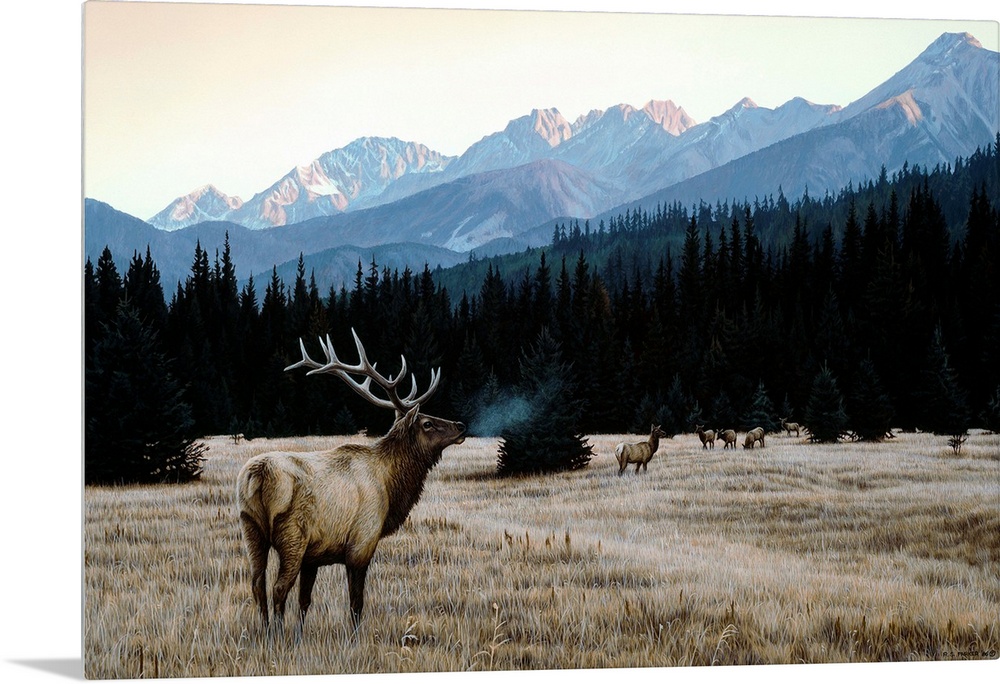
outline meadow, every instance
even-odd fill
[[[298,637],[295,588],[284,633],[268,634],[261,627],[251,595],[234,499],[235,474],[248,457],[269,450],[320,450],[365,437],[326,437],[241,441],[222,436],[207,439],[208,461],[200,481],[180,486],[87,487],[84,496],[84,662],[88,678],[125,678],[810,663],[997,658],[1000,637],[1000,435],[975,432],[957,455],[940,436],[902,433],[886,443],[811,445],[805,439],[771,434],[764,449],[704,450],[693,433],[663,440],[646,473],[617,475],[614,444],[642,436],[600,435],[589,438],[597,455],[584,470],[548,476],[496,479],[496,439],[472,438],[448,448],[402,530],[381,542],[368,576],[365,613],[357,636],[350,630],[343,566],[321,568],[304,632]]]

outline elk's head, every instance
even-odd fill
[[[394,424],[392,431],[399,429],[408,432],[419,450],[426,453],[439,452],[448,446],[463,443],[466,435],[466,427],[463,423],[448,420],[420,413],[419,406],[415,406]]]
[[[300,338],[301,360],[287,367],[285,371],[300,367],[310,368],[307,375],[329,373],[341,378],[348,386],[375,406],[395,410],[396,419],[388,436],[408,435],[416,449],[423,453],[440,453],[445,447],[464,442],[466,428],[464,424],[435,417],[420,412],[420,407],[437,389],[440,382],[440,368],[432,370],[430,384],[427,390],[419,396],[416,378],[411,375],[411,389],[407,396],[401,398],[397,388],[407,373],[407,363],[405,357],[401,356],[401,369],[396,376],[383,376],[368,359],[363,346],[356,332],[352,328],[352,332],[359,358],[358,364],[348,364],[341,361],[336,354],[329,336],[318,341],[326,357],[326,364],[314,361],[308,355]],[[380,392],[375,393],[372,383]]]
[[[651,435],[656,438],[665,438],[668,436],[666,432],[662,430],[661,426],[655,425],[651,425]]]

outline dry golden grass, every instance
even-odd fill
[[[623,435],[594,436],[597,455],[586,470],[552,476],[501,480],[493,477],[497,442],[478,438],[448,449],[404,528],[381,543],[369,575],[365,616],[356,639],[350,632],[343,567],[321,569],[304,635],[297,642],[294,617],[283,635],[264,634],[251,600],[233,493],[235,475],[247,457],[270,449],[319,450],[343,443],[345,438],[312,438],[243,442],[221,437],[208,440],[210,457],[201,482],[180,486],[85,489],[85,672],[91,678],[190,677],[198,676],[666,666],[682,665],[923,660],[997,657],[1000,632],[1000,435],[974,434],[957,457],[940,437],[903,434],[887,444],[808,445],[802,439],[771,436],[765,450],[703,450],[695,434],[664,440],[647,473],[618,475],[612,449]]]

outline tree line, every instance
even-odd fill
[[[109,249],[84,268],[86,404],[86,454],[98,460],[138,403],[170,415],[171,434],[121,447],[148,451],[152,442],[181,446],[180,472],[198,461],[196,437],[209,434],[282,435],[386,430],[393,417],[358,400],[342,382],[282,370],[300,357],[299,338],[316,359],[316,337],[329,334],[337,351],[353,352],[352,327],[383,372],[398,370],[400,353],[424,386],[433,367],[443,368],[441,387],[426,410],[465,422],[484,435],[512,429],[496,415],[516,416],[509,406],[555,414],[573,435],[620,432],[647,433],[654,422],[672,434],[691,430],[695,422],[720,428],[777,427],[778,417],[832,425],[813,434],[879,439],[892,427],[961,435],[975,424],[997,429],[1000,406],[1000,237],[997,207],[998,142],[946,168],[910,169],[819,200],[734,202],[686,209],[679,205],[629,212],[595,228],[555,225],[549,247],[442,271],[393,270],[360,262],[353,283],[321,292],[301,256],[293,284],[285,284],[274,269],[266,282],[238,282],[228,241],[212,254],[196,245],[189,277],[166,291],[150,251],[135,253],[121,271]],[[535,415],[532,430],[543,431],[547,425]]]

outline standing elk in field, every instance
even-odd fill
[[[623,474],[628,465],[632,463],[636,464],[635,472],[639,473],[640,466],[645,473],[648,464],[657,450],[660,438],[666,438],[667,434],[658,425],[651,425],[651,431],[648,440],[636,443],[619,443],[614,450],[620,467],[618,472],[619,476]]]
[[[754,449],[755,443],[759,441],[762,448],[765,446],[765,430],[761,427],[756,427],[748,432],[745,438],[744,444],[744,448],[749,449]]]
[[[781,418],[780,421],[782,428],[786,430],[788,436],[791,436],[793,430],[798,438],[800,432],[803,428],[800,424],[792,422],[787,422],[788,418]]]
[[[300,339],[302,359],[284,370],[305,367],[312,369],[306,375],[332,373],[375,406],[395,410],[396,420],[387,434],[371,445],[347,444],[328,451],[312,453],[273,452],[253,457],[242,467],[237,479],[237,498],[243,536],[252,571],[252,593],[266,627],[270,624],[265,579],[269,550],[275,548],[280,562],[272,593],[273,610],[280,625],[283,620],[286,598],[298,575],[299,579],[300,630],[310,603],[318,568],[328,564],[345,564],[351,616],[356,632],[362,614],[367,570],[380,540],[398,530],[419,498],[429,471],[438,463],[446,447],[464,442],[465,425],[420,413],[420,407],[438,387],[441,370],[432,371],[429,389],[418,398],[415,377],[409,395],[401,399],[396,388],[407,373],[405,357],[399,375],[387,378],[377,372],[367,358],[359,337],[352,331],[360,362],[348,365],[338,360],[329,337],[319,341],[328,361],[324,364],[311,360]],[[380,389],[379,396],[373,393],[372,382]]]
[[[696,425],[695,429],[705,449],[709,448],[709,443],[713,450],[716,437],[716,432],[712,430],[705,431],[703,425]]]
[[[729,429],[720,431],[719,436],[724,442],[724,449],[729,448],[734,449],[736,448],[737,434],[735,430]]]

